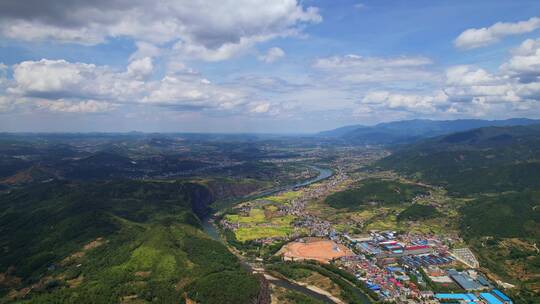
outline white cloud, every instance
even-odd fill
[[[506,36],[528,33],[540,28],[540,18],[536,17],[533,17],[528,20],[512,23],[498,22],[489,27],[468,29],[461,33],[454,41],[455,46],[462,49],[471,49],[486,46],[497,42]]]
[[[156,57],[162,54],[162,50],[158,47],[150,43],[142,41],[137,41],[136,44],[137,50],[130,56],[129,60],[131,61],[142,58],[149,57],[151,58]]]
[[[404,94],[385,91],[375,91],[367,93],[362,99],[361,103],[375,106],[380,108],[380,107],[392,109],[402,109],[404,110],[422,113],[427,113],[434,112],[436,108],[447,103],[448,99],[447,95],[444,92],[440,91],[428,95],[408,94]]]
[[[423,81],[432,82],[437,80],[434,74],[426,68],[433,63],[429,58],[423,57],[411,57],[407,56],[386,58],[380,57],[365,57],[352,54],[343,56],[334,56],[317,59],[313,65],[315,69],[326,72],[328,77],[339,82],[348,83],[379,83],[381,84],[395,82],[416,82]]]
[[[136,79],[143,79],[151,75],[153,71],[153,66],[152,59],[149,57],[144,57],[144,58],[133,60],[127,67],[127,75]]]
[[[107,102],[91,100],[78,102],[66,101],[62,100],[54,101],[40,100],[36,102],[38,108],[45,109],[52,112],[80,113],[97,113],[108,112],[113,110],[117,107],[115,105]]]
[[[256,43],[271,39],[274,37],[263,36],[248,37],[242,37],[237,43],[226,43],[216,48],[208,48],[203,45],[187,43],[182,41],[175,43],[172,49],[173,54],[180,59],[189,58],[201,59],[201,60],[213,62],[225,60],[237,56],[241,55],[253,47]]]
[[[540,108],[540,41],[528,39],[512,51],[512,56],[495,71],[489,71],[482,68],[469,65],[463,65],[450,67],[446,70],[444,82],[439,85],[440,89],[430,93],[422,92],[414,93],[397,88],[393,90],[378,90],[370,91],[361,98],[359,107],[353,110],[353,115],[366,118],[374,112],[380,115],[388,115],[389,111],[397,111],[414,115],[423,115],[427,117],[486,117],[506,117],[537,113]]]
[[[137,79],[140,75],[135,75],[136,69],[132,69],[132,72],[117,72],[105,66],[99,66],[83,63],[71,63],[64,60],[51,60],[43,59],[39,61],[24,61],[14,66],[14,86],[7,89],[9,93],[22,96],[49,99],[71,98],[76,99],[113,99],[125,102],[136,99],[145,89],[145,83]]]
[[[266,102],[261,102],[263,103],[259,103],[252,105],[252,107],[250,110],[250,112],[255,113],[267,113],[270,109],[270,103]]]
[[[139,45],[138,57],[152,57],[148,52],[157,53],[149,46],[176,42],[176,49],[186,55],[213,61],[226,59],[252,46],[256,43],[274,38],[299,34],[303,24],[320,22],[322,18],[315,7],[305,7],[296,0],[267,0],[187,1],[161,0],[157,3],[139,0],[129,1],[120,0],[102,1],[71,1],[62,5],[35,0],[35,4],[14,0],[6,0],[4,11],[0,10],[0,34],[13,39],[30,41],[43,40],[87,44],[91,45],[101,43],[112,37],[128,37],[146,45]]]
[[[534,39],[528,39],[512,52],[513,55],[508,62],[502,65],[501,69],[510,75],[518,78],[523,82],[531,82],[538,81],[538,77],[540,76],[540,39],[532,40]]]
[[[423,66],[431,64],[432,62],[429,58],[423,57],[405,57],[407,56],[390,58],[374,57],[363,57],[358,55],[350,54],[343,56],[335,56],[317,59],[314,65],[315,68],[326,69],[339,69],[362,68],[389,67],[395,68],[404,67],[412,67]]]
[[[271,47],[273,48],[268,49],[266,53],[267,54],[259,55],[258,59],[267,63],[272,63],[281,58],[285,56],[285,52],[280,48],[276,47]]]
[[[191,75],[167,75],[160,81],[152,84],[148,95],[143,98],[141,102],[149,104],[168,106],[176,106],[188,108],[213,108],[225,110],[229,110],[244,104],[244,94],[238,91],[214,85],[206,79]]]
[[[446,80],[447,84],[461,86],[485,84],[489,84],[495,82],[495,77],[483,69],[475,68],[471,66],[463,65],[448,68],[446,72]]]
[[[111,105],[130,104],[147,104],[158,106],[176,107],[181,110],[196,110],[207,109],[221,111],[231,111],[246,105],[247,93],[240,90],[214,84],[197,73],[179,73],[167,74],[161,79],[151,81],[148,77],[153,69],[152,60],[148,57],[132,61],[124,71],[116,71],[108,67],[82,63],[71,63],[64,60],[54,60],[26,61],[14,66],[14,79],[12,85],[7,88],[8,95],[13,98],[24,98],[39,105],[44,108],[59,112],[99,112],[114,109]]]

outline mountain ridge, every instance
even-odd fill
[[[540,124],[540,120],[524,118],[510,118],[512,119],[498,120],[464,119],[452,120],[436,120],[422,119],[406,120],[382,123],[373,126],[353,125],[343,127],[317,133],[318,137],[338,139],[354,144],[396,144],[411,143],[426,138],[485,127],[496,127]]]

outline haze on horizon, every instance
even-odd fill
[[[297,133],[321,131],[350,124],[366,124],[407,119],[502,119],[514,117],[540,118],[540,14],[540,2],[532,0],[387,1],[383,0],[343,1],[250,0],[222,1],[71,1],[5,0],[0,3],[0,131],[55,131],[84,132],[91,131],[124,132],[132,130],[150,132],[236,132]]]

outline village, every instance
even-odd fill
[[[471,250],[463,245],[463,241],[455,233],[449,232],[445,234],[421,233],[414,231],[371,230],[360,233],[345,232],[336,228],[335,223],[319,216],[308,208],[310,202],[322,199],[336,189],[345,187],[351,183],[351,179],[344,170],[338,170],[330,178],[308,186],[287,191],[240,204],[235,210],[235,214],[225,215],[219,223],[221,229],[234,231],[239,241],[248,241],[265,245],[281,242],[286,243],[275,255],[286,261],[314,260],[323,263],[330,263],[352,274],[383,302],[404,303],[428,303],[507,304],[513,301],[499,289],[510,286],[495,283],[479,270],[479,263]]]

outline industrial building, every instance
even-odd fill
[[[470,291],[485,289],[486,287],[479,283],[475,280],[465,273],[461,273],[455,270],[452,269],[448,271],[448,274],[452,280],[462,288],[465,290]]]

